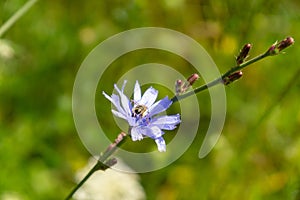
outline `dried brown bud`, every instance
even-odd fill
[[[117,159],[116,158],[112,158],[108,160],[105,162],[105,164],[106,166],[111,167],[116,164],[117,164]]]
[[[178,79],[176,82],[176,87],[178,87],[182,86],[183,83],[182,80]]]
[[[279,42],[274,43],[268,50],[267,53],[269,53],[271,55],[276,55],[283,50],[290,46],[294,44],[294,39],[292,37],[288,37],[283,40]]]
[[[199,75],[195,73],[196,74],[192,74],[187,80],[190,86],[194,84],[195,81],[199,79]]]
[[[246,44],[240,51],[239,55],[236,57],[236,63],[239,65],[243,63],[248,56],[250,50],[252,46],[251,44]]]
[[[242,71],[238,71],[236,72],[235,72],[224,78],[223,81],[224,85],[227,85],[241,78],[243,74]]]
[[[192,86],[199,78],[199,75],[195,73],[196,74],[193,74],[188,78],[186,82],[184,82],[181,80],[177,80],[175,83],[175,89],[176,95],[179,95],[187,91],[191,85]]]
[[[176,95],[180,95],[179,94],[183,93],[182,86],[183,88],[183,84],[182,80],[176,80],[175,85],[175,89]]]

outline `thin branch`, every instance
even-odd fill
[[[0,28],[0,38],[2,37],[5,32],[10,29],[12,25],[18,21],[20,17],[22,17],[35,3],[39,0],[30,0],[22,6],[18,11],[14,13],[14,15],[9,18]]]
[[[279,42],[275,42],[266,52],[255,57],[249,60],[244,62],[244,60],[248,55],[251,46],[250,44],[246,44],[242,50],[241,49],[240,55],[237,59],[237,65],[233,67],[230,69],[220,77],[191,91],[184,93],[180,95],[176,95],[170,100],[174,102],[181,100],[190,96],[196,93],[198,93],[219,84],[224,84],[224,80],[229,77],[234,73],[240,71],[251,64],[252,64],[269,56],[271,56],[278,55],[281,51],[294,44],[294,40],[292,37],[288,37],[283,40]]]

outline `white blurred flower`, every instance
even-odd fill
[[[4,58],[2,59],[8,59],[6,60],[13,58],[15,54],[15,51],[11,46],[8,41],[0,39],[0,57]]]
[[[5,192],[1,194],[0,197],[1,200],[21,200],[23,199],[18,193],[14,192]]]
[[[105,172],[100,170],[95,172],[83,185],[74,195],[74,199],[79,200],[142,200],[146,199],[145,193],[142,186],[139,182],[139,178],[138,174],[129,173],[121,172],[111,169],[107,169]],[[78,182],[86,175],[91,168],[95,165],[96,161],[94,158],[91,158],[88,164],[82,169],[77,173],[76,178]],[[121,165],[124,170],[124,167],[128,168],[118,157],[118,161],[117,165]],[[132,171],[131,169],[128,170]]]

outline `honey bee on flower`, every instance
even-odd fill
[[[141,88],[137,80],[134,89],[133,100],[131,101],[124,93],[124,88],[127,81],[124,81],[121,91],[115,83],[114,87],[118,93],[118,95],[114,94],[110,96],[103,92],[103,94],[114,106],[116,110],[112,109],[112,113],[117,117],[121,118],[127,121],[129,125],[129,133],[133,141],[141,140],[146,137],[152,138],[156,143],[159,151],[162,152],[166,151],[166,145],[165,141],[162,136],[165,133],[161,130],[171,130],[175,129],[177,125],[181,122],[179,114],[173,115],[155,116],[164,111],[171,106],[173,102],[166,96],[166,97],[156,102],[155,103],[158,93],[158,91],[152,87],[148,88],[142,96],[141,92]]]

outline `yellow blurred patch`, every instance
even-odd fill
[[[234,55],[238,53],[237,47],[237,43],[236,39],[233,36],[227,35],[226,36],[225,35],[221,41],[220,45],[221,51],[225,54],[230,55]]]
[[[264,193],[273,193],[278,191],[282,189],[286,184],[288,179],[288,175],[286,173],[282,172],[278,172],[268,176],[263,180],[262,186]]]
[[[165,3],[168,8],[179,8],[183,6],[185,2],[184,0],[165,0]]]
[[[171,182],[178,185],[183,186],[192,186],[193,184],[195,175],[194,172],[193,168],[190,167],[186,165],[181,165],[183,166],[178,166],[170,172],[170,177],[169,175],[170,182]],[[185,178],[182,178],[183,176]],[[179,178],[180,176],[181,178]]]
[[[93,43],[96,39],[96,33],[94,29],[90,27],[85,27],[81,29],[80,28],[79,35],[80,40],[84,45],[88,45]]]

